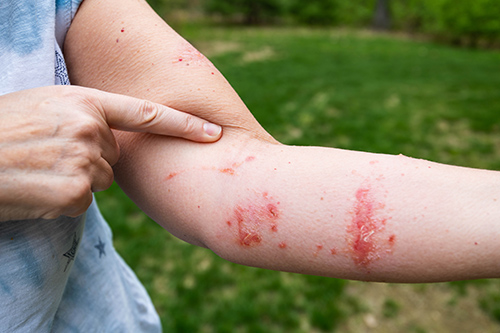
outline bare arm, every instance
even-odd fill
[[[152,100],[196,115],[224,126],[224,137],[215,144],[197,144],[182,140],[143,134],[120,133],[118,137],[122,152],[120,161],[115,168],[117,181],[148,215],[177,236],[191,243],[207,247],[228,260],[248,265],[280,270],[353,279],[406,282],[440,281],[499,276],[498,259],[499,213],[498,191],[500,176],[497,172],[447,166],[411,158],[314,147],[294,147],[278,144],[261,128],[229,85],[214,66],[172,30],[141,1],[86,0],[71,28],[65,47],[71,78],[74,83]]]
[[[46,218],[53,219],[61,215],[78,216],[85,212],[92,201],[92,192],[102,191],[109,187],[113,180],[112,166],[119,159],[119,149],[110,127],[128,131],[139,131],[186,138],[202,142],[214,142],[220,137],[220,128],[203,120],[158,104],[121,95],[107,93],[93,89],[70,86],[53,86],[36,88],[7,94],[0,97],[0,221]]]

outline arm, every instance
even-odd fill
[[[278,144],[261,128],[229,85],[214,67],[152,12],[146,4],[133,1],[110,1],[86,0],[72,26],[65,45],[71,77],[74,83],[148,99],[197,115],[224,126],[224,136],[218,143],[208,145],[191,143],[183,140],[141,134],[119,133],[122,157],[115,169],[117,181],[145,212],[168,230],[186,241],[209,248],[222,257],[238,263],[272,269],[353,279],[404,282],[442,281],[500,276],[500,270],[497,266],[500,205],[497,198],[500,175],[496,172],[447,166],[411,158],[314,147],[293,147]]]
[[[101,191],[110,186],[113,180],[112,165],[118,160],[119,152],[117,143],[109,127],[131,131],[141,131],[167,135],[175,135],[203,142],[218,140],[220,133],[210,137],[205,129],[208,122],[203,120],[154,103],[125,96],[79,87],[55,86],[43,87],[6,94],[0,97],[0,221],[43,218],[54,219],[61,215],[76,216],[85,212],[92,200],[92,192]]]

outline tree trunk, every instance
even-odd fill
[[[374,29],[379,30],[389,30],[391,27],[391,15],[390,11],[389,0],[377,0],[375,11],[374,15],[373,24]]]

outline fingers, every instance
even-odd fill
[[[111,166],[103,157],[93,164],[93,169],[94,169],[91,173],[91,192],[98,192],[103,191],[109,188],[112,184],[114,177],[113,171]]]
[[[201,142],[213,142],[221,137],[221,127],[186,113],[158,104],[134,98],[81,87],[60,87],[38,88],[34,90],[8,94],[0,99],[3,118],[1,124],[9,124],[4,129],[15,128],[16,135],[8,132],[0,137],[4,150],[1,155],[0,171],[0,220],[30,218],[55,218],[61,215],[76,216],[83,213],[92,201],[92,192],[106,190],[113,181],[113,166],[119,158],[119,147],[110,127],[122,130],[147,132],[164,135],[175,136]]]
[[[137,132],[145,132],[163,135],[181,137],[190,140],[200,142],[212,142],[216,141],[220,138],[222,130],[220,126],[213,124],[195,116],[176,110],[166,106],[148,101],[121,95],[94,90],[93,94],[98,98],[100,109],[109,126],[115,129]]]
[[[0,174],[0,182],[6,186],[3,191],[0,191],[0,221],[31,219],[41,218],[46,219],[55,219],[62,215],[75,217],[84,213],[90,205],[93,199],[89,184],[87,180],[83,178],[76,178],[61,176],[53,177],[43,174],[25,174],[15,177],[18,181],[14,184],[9,184],[9,179],[13,178],[11,173]]]

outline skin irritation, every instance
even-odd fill
[[[171,63],[181,64],[185,66],[206,66],[212,68],[212,71],[215,67],[206,57],[190,44],[184,44],[180,49],[176,58]]]
[[[121,33],[125,32],[125,28],[123,26],[120,30]],[[116,38],[116,43],[120,42],[119,41],[119,38]],[[123,22],[122,23],[123,25]]]
[[[388,218],[379,212],[384,206],[384,204],[376,201],[375,197],[370,187],[360,187],[355,194],[355,202],[352,215],[351,222],[347,229],[349,249],[352,258],[355,264],[361,267],[366,267],[376,260],[380,258],[383,253],[390,253],[396,241],[396,235],[386,236],[384,232]]]
[[[236,170],[240,167],[247,162],[255,161],[256,157],[254,156],[247,156],[244,161],[239,162],[235,162],[227,166],[221,167],[197,167],[190,169],[186,170],[182,170],[169,173],[163,180],[168,181],[188,171],[205,170],[211,171],[215,171],[222,174],[232,176],[237,175]]]
[[[321,244],[316,244],[316,249],[314,253],[313,254],[314,257],[317,257],[319,253],[323,248],[323,245]]]
[[[246,248],[257,246],[263,243],[264,239],[271,234],[278,232],[278,222],[280,218],[281,212],[279,208],[280,203],[270,196],[266,191],[251,198],[246,202],[237,204],[232,211],[231,216],[226,222],[227,226],[234,231],[238,244]],[[277,246],[282,249],[286,248],[286,243],[282,242]]]

